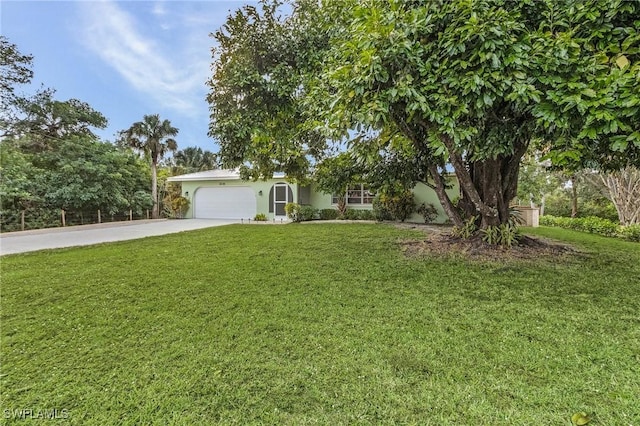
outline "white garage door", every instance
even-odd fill
[[[198,188],[195,193],[194,200],[195,218],[224,219],[253,219],[256,213],[256,197],[253,189],[248,187],[216,187],[214,188]]]

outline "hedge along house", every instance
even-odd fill
[[[254,181],[242,180],[237,170],[212,170],[170,177],[169,182],[180,182],[182,195],[190,201],[189,209],[186,214],[185,218],[253,220],[256,214],[264,213],[269,220],[286,220],[285,205],[290,202],[311,206],[318,209],[335,209],[338,201],[337,194],[324,193],[312,185],[303,185],[286,181],[285,174],[275,174],[271,179]],[[348,209],[372,209],[375,193],[369,190],[366,185],[358,184],[349,188],[345,197]],[[436,222],[444,222],[447,218],[434,191],[420,182],[413,189],[416,206],[425,203],[434,205],[438,211]],[[415,212],[407,221],[416,222],[423,222],[423,217]],[[448,191],[451,197],[457,196],[459,189],[456,185]]]

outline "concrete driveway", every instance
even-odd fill
[[[192,230],[225,225],[240,222],[232,220],[184,219],[182,220],[145,220],[129,222],[116,222],[60,228],[53,228],[0,234],[0,255],[4,255],[56,248],[90,245],[108,242],[128,240]]]

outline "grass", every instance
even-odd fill
[[[577,257],[561,260],[542,259],[536,262],[484,263],[452,258],[407,258],[399,251],[398,240],[421,236],[417,233],[381,225],[341,224],[275,226],[230,226],[134,241],[2,257],[1,372],[3,422],[25,424],[14,410],[63,410],[69,424],[243,424],[270,424],[571,425],[571,415],[582,410],[593,416],[590,425],[640,425],[640,245],[561,229],[541,228],[527,232],[568,241],[583,252]]]

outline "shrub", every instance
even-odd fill
[[[437,218],[438,214],[437,208],[431,203],[427,204],[423,203],[415,210],[424,217],[424,223],[428,223],[433,222]]]
[[[455,237],[466,239],[470,238],[476,231],[477,229],[475,222],[478,219],[475,216],[470,218],[464,222],[463,226],[454,226],[452,229],[451,234]]]
[[[319,210],[311,206],[305,205],[299,207],[299,221],[310,221],[318,218],[319,216]]]
[[[357,210],[349,209],[347,209],[343,215],[342,214],[341,219],[346,220],[356,220],[357,212]]]
[[[572,218],[546,215],[540,218],[540,224],[546,226],[554,226],[611,237],[616,237],[632,241],[640,241],[640,224],[626,226],[622,226],[612,221],[598,217]]]
[[[300,213],[300,205],[296,203],[290,202],[292,203],[287,203],[285,206],[285,211],[287,215],[291,220],[295,222],[299,222],[301,221],[299,211]]]
[[[359,210],[359,220],[375,220],[375,217],[373,211],[371,210],[365,209],[367,210]]]
[[[323,209],[319,211],[319,216],[320,220],[334,220],[338,218],[339,213],[337,209]]]
[[[389,218],[394,220],[405,221],[415,210],[414,194],[408,190],[394,194],[380,194],[374,201],[374,209],[376,220],[389,220]]]
[[[267,217],[266,214],[262,213],[259,213],[255,215],[254,220],[257,221],[267,221]]]
[[[619,225],[609,220],[597,217],[593,217],[578,218],[576,221],[577,227],[587,231],[588,232],[602,235],[607,236],[616,236],[618,229]]]
[[[348,209],[342,219],[351,220],[374,220],[376,219],[373,211],[366,209]]]
[[[629,241],[640,242],[640,224],[634,224],[632,225],[624,226],[620,226],[619,233],[618,231],[618,236]]]
[[[540,223],[547,226],[555,226],[564,228],[607,236],[615,236],[617,233],[619,225],[611,221],[597,217],[574,218],[560,217],[546,215],[541,218]]]
[[[491,226],[481,231],[483,241],[493,245],[500,245],[504,247],[510,248],[519,240],[520,236],[517,225],[508,223],[497,226]]]
[[[376,197],[373,202],[373,213],[375,220],[379,221],[392,220],[393,218],[391,214],[385,205],[381,202],[380,197]]]
[[[171,212],[173,218],[183,218],[187,211],[190,205],[190,201],[184,197],[180,196],[172,199],[170,203]]]
[[[312,207],[307,205],[302,206],[296,203],[289,203],[285,205],[285,211],[290,219],[295,222],[309,221],[317,218],[319,213],[318,209]]]

